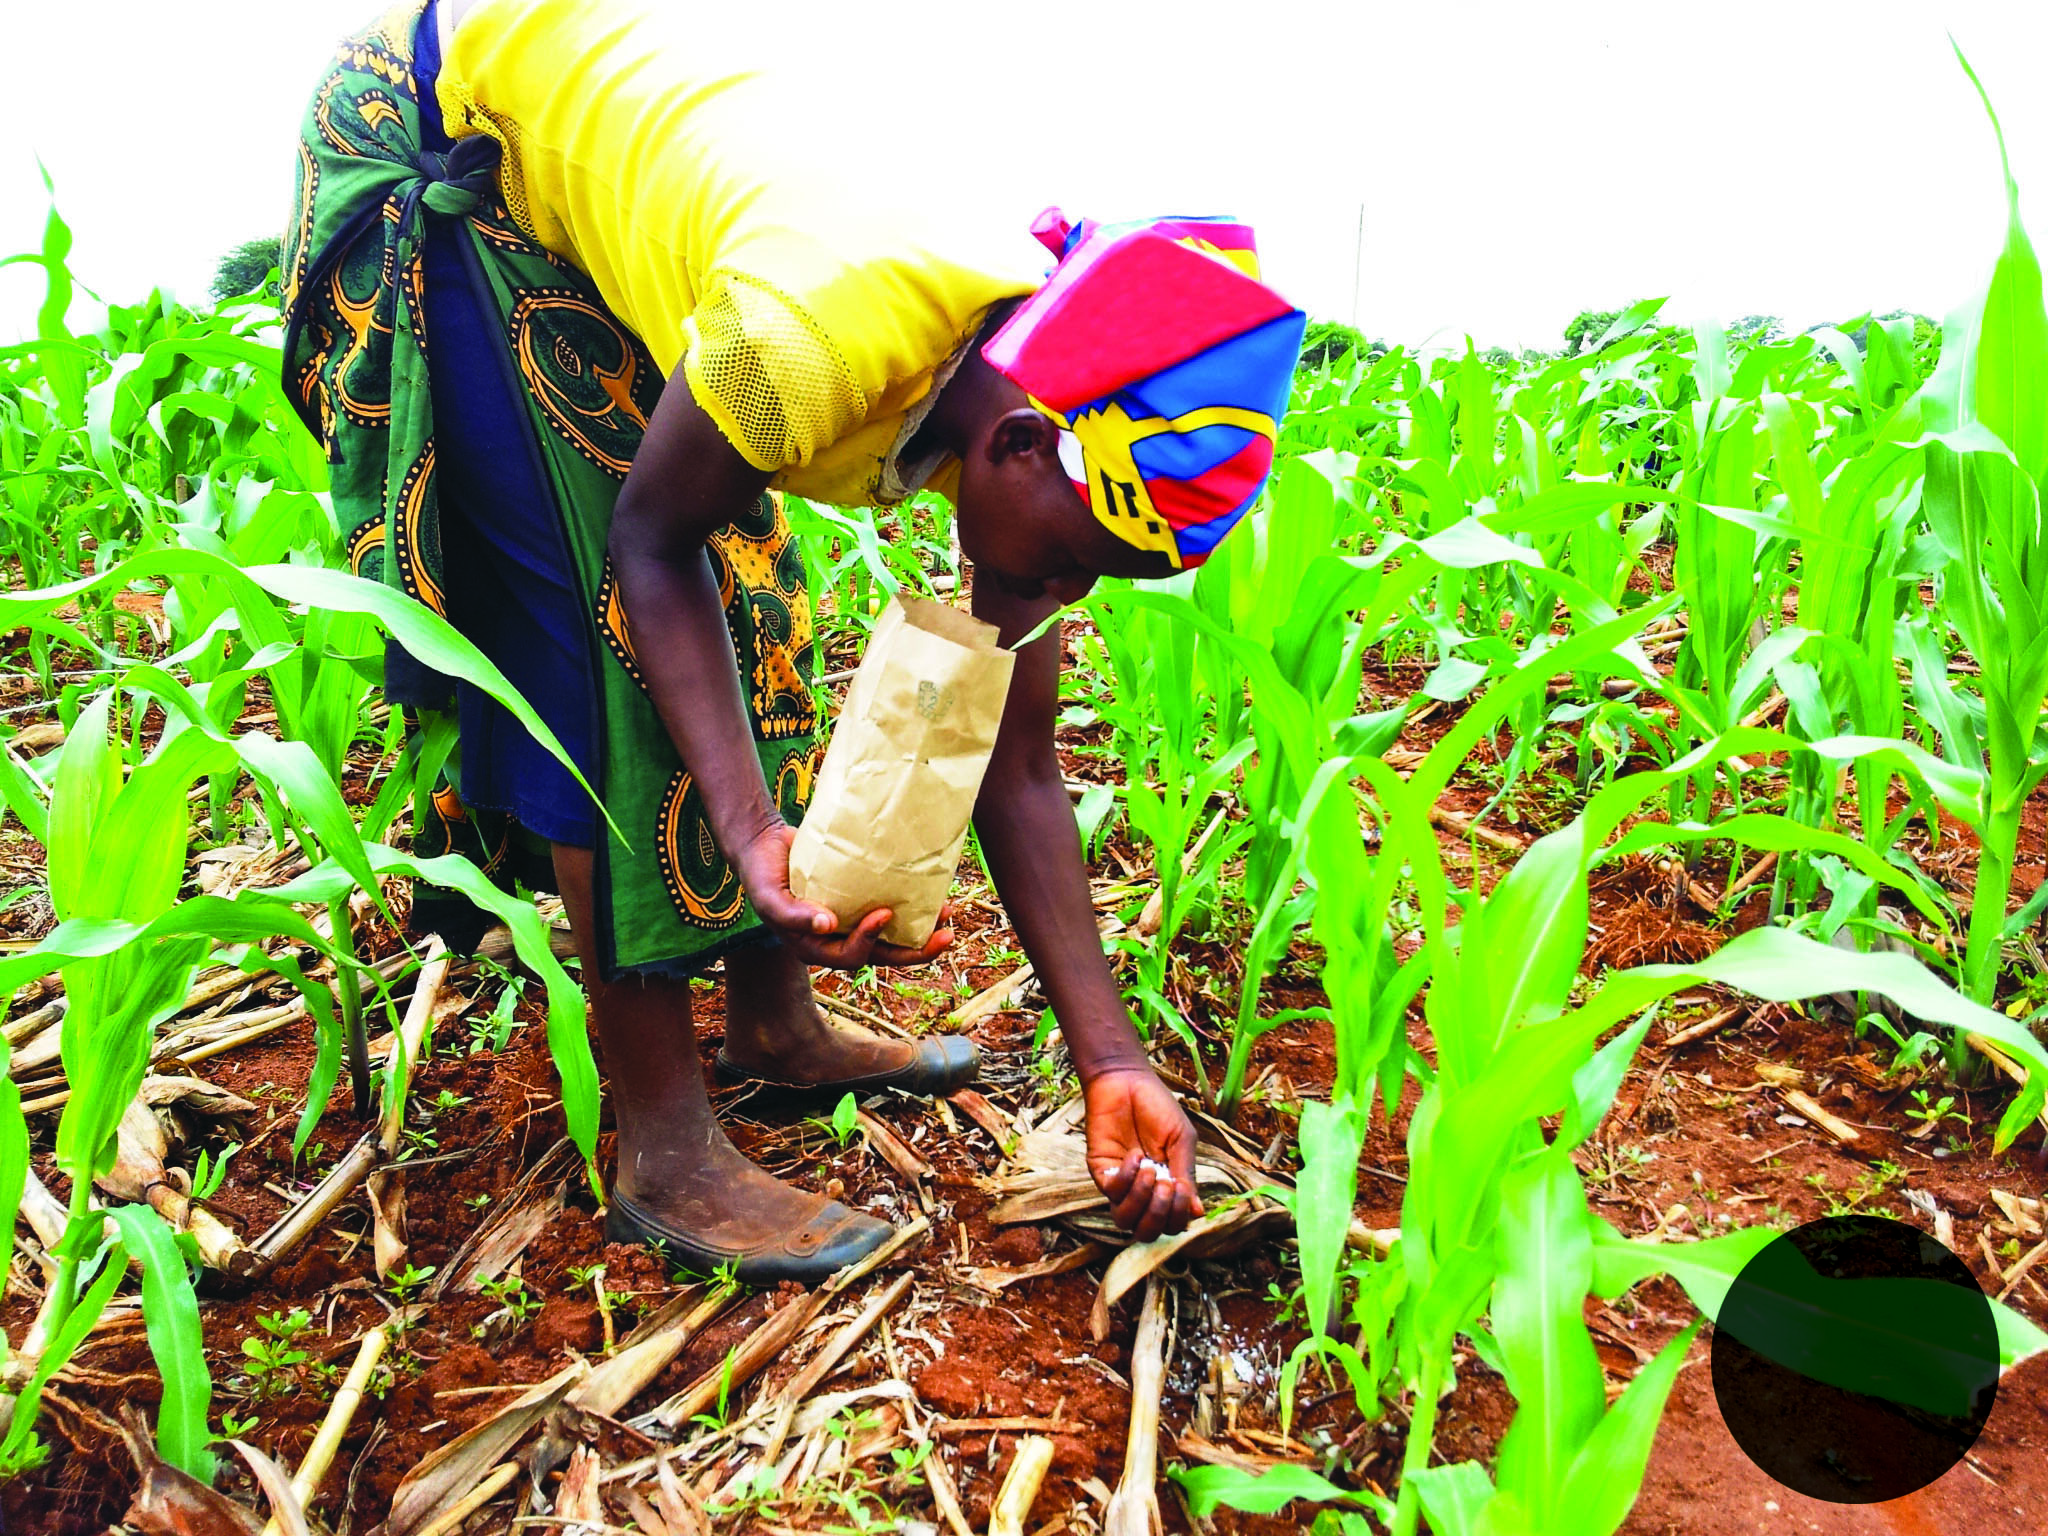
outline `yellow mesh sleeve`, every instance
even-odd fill
[[[741,272],[722,270],[710,274],[695,308],[684,325],[684,368],[694,397],[748,462],[760,469],[772,471],[803,465],[862,424],[869,405],[848,363],[828,334],[796,303],[771,284]]]
[[[555,249],[548,237],[556,232],[541,230],[536,222],[524,175],[525,157],[519,124],[510,117],[482,106],[467,85],[446,72],[436,81],[436,93],[446,133],[454,140],[480,133],[497,140],[503,148],[497,178],[511,218],[530,238]]]

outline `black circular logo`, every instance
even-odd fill
[[[1876,1503],[1900,1497],[1936,1481],[1970,1450],[1993,1409],[2000,1369],[1993,1308],[1959,1258],[1932,1237],[1901,1222],[1853,1214],[1812,1222],[1777,1237],[1747,1263],[1731,1286],[1717,1320],[1711,1354],[1712,1383],[1723,1418],[1745,1454],[1786,1487],[1817,1499],[1846,1504]]]

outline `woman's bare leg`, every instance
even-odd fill
[[[724,1055],[734,1066],[781,1082],[800,1083],[847,1081],[898,1070],[912,1061],[913,1044],[826,1024],[815,1005],[807,967],[784,946],[761,944],[736,951],[725,957],[726,1021]]]
[[[609,984],[599,983],[593,922],[591,850],[556,844],[552,850],[560,891],[583,961],[583,978],[604,1059],[617,1128],[616,1188],[644,1210],[709,1243],[741,1249],[783,1234],[818,1211],[820,1198],[782,1184],[741,1155],[718,1126],[705,1091],[696,1043],[688,981],[626,977]]]

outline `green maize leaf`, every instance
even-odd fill
[[[1612,1536],[1627,1517],[1640,1489],[1662,1411],[1678,1372],[1702,1324],[1697,1321],[1672,1340],[1651,1362],[1643,1367],[1587,1438],[1559,1492],[1554,1506],[1559,1513],[1558,1536]]]
[[[300,1156],[324,1116],[340,1074],[344,1047],[343,1027],[332,1017],[331,1009],[316,1027],[314,1060],[309,1070],[305,1100],[291,1141],[294,1160]],[[353,980],[338,979],[342,985],[351,985]]]
[[[1771,392],[1762,396],[1762,407],[1774,450],[1776,476],[1808,538],[1822,532],[1823,494],[1821,483],[1811,458],[1811,429],[1791,400],[1779,393]]]
[[[164,338],[150,344],[139,357],[122,359],[124,367],[112,397],[109,431],[117,438],[128,438],[156,400],[157,389],[186,360],[216,369],[248,364],[258,378],[268,380],[281,372],[282,350],[231,334],[201,332]]]
[[[69,1005],[61,1022],[60,1050],[73,1093],[59,1122],[55,1153],[59,1166],[84,1185],[114,1162],[117,1124],[144,1078],[155,1024],[172,1013],[189,988],[191,975],[208,948],[205,937],[180,936],[159,942],[140,944],[104,958],[75,961],[61,968]]]
[[[1710,1319],[1718,1317],[1729,1286],[1756,1255],[1782,1234],[1768,1227],[1752,1227],[1696,1242],[1664,1242],[1623,1236],[1602,1217],[1587,1211],[1594,1260],[1591,1293],[1610,1300],[1646,1279],[1668,1275],[1679,1283],[1695,1306]],[[2003,1303],[1991,1302],[2001,1368],[2009,1369],[2048,1349],[2048,1333]]]
[[[1439,564],[1452,569],[1471,570],[1504,563],[1517,564],[1539,569],[1544,565],[1541,555],[1533,549],[1516,543],[1495,527],[1492,517],[1467,516],[1456,523],[1421,540],[1405,541],[1408,545]]]
[[[1466,951],[1489,957],[1474,977],[1484,1005],[1461,1008],[1455,1054],[1440,1034],[1440,1068],[1447,1076],[1463,1075],[1491,1055],[1505,1034],[1529,1018],[1555,1017],[1568,1002],[1586,942],[1589,907],[1584,872],[1587,861],[1583,824],[1576,822],[1532,844],[1463,927]]]
[[[33,590],[0,592],[0,616],[13,623],[32,624],[88,592],[123,589],[138,578],[155,575],[211,577],[232,592],[243,626],[257,645],[291,641],[273,604],[262,600],[264,593],[284,601],[373,617],[417,659],[438,671],[474,685],[498,701],[578,780],[609,820],[609,815],[551,731],[491,662],[439,615],[386,586],[344,572],[304,566],[266,565],[244,569],[221,556],[194,549],[156,549],[113,563],[104,571],[66,583]]]
[[[2044,881],[2018,910],[2006,919],[2002,935],[2004,941],[2009,942],[2029,931],[2041,918],[2044,911],[2048,911],[2048,881]]]
[[[1469,500],[1455,486],[1445,466],[1438,461],[1424,458],[1401,465],[1392,482],[1393,487],[1408,497],[1420,499],[1426,514],[1422,519],[1409,518],[1410,526],[1420,526],[1426,533],[1449,528],[1469,511]]]
[[[1155,988],[1141,983],[1124,989],[1126,1000],[1140,1004],[1154,1018],[1164,1023],[1190,1050],[1198,1085],[1204,1102],[1213,1102],[1213,1093],[1209,1085],[1206,1070],[1200,1059],[1200,1037],[1192,1024],[1173,1001]]]
[[[1084,853],[1092,860],[1099,853],[1098,840],[1115,807],[1118,787],[1110,784],[1100,784],[1089,787],[1073,807]]]
[[[1230,1467],[1207,1465],[1184,1469],[1171,1467],[1166,1473],[1186,1494],[1192,1517],[1205,1519],[1221,1506],[1253,1514],[1274,1514],[1299,1498],[1320,1503],[1344,1502],[1364,1507],[1384,1521],[1391,1518],[1392,1503],[1366,1491],[1344,1490],[1306,1467],[1284,1462],[1256,1475]]]
[[[248,578],[273,596],[329,610],[373,615],[417,660],[430,668],[471,683],[497,699],[583,787],[622,843],[628,841],[552,732],[489,660],[438,614],[386,586],[339,571],[302,566],[276,565],[250,568]]]
[[[1351,1221],[1356,1190],[1356,1169],[1367,1125],[1370,1105],[1303,1101],[1298,1136],[1304,1167],[1296,1186],[1295,1208],[1306,1311],[1311,1329],[1319,1336],[1326,1333],[1334,1308],[1338,1270]]]
[[[309,1079],[307,1101],[293,1136],[293,1156],[300,1156],[321,1116],[312,1112],[316,1101],[323,1111],[338,1074],[342,1047],[341,1029],[334,1012],[334,997],[325,986],[307,978],[296,958],[288,954],[270,956],[252,946],[239,962],[245,971],[272,971],[288,979],[304,1000],[315,1022],[316,1058]],[[336,975],[338,985],[355,985],[355,977]]]
[[[121,789],[121,762],[109,740],[111,694],[101,694],[81,710],[58,755],[52,786],[46,852],[46,872],[52,905],[60,920],[74,914],[94,869],[91,848],[95,827]]]
[[[1986,818],[1986,802],[1991,789],[1983,772],[1959,767],[1934,756],[1913,742],[1846,734],[1806,744],[1813,751],[1838,762],[1868,761],[1897,769],[1923,781],[1940,806],[1966,825],[1979,826]]]
[[[1471,1343],[1473,1355],[1486,1366],[1506,1378],[1508,1367],[1497,1340],[1487,1328],[1476,1323],[1462,1335]]]
[[[1341,717],[1357,707],[1359,668],[1365,650],[1425,582],[1429,573],[1423,566],[1392,572],[1354,557],[1325,554],[1310,563],[1300,579],[1288,616],[1276,629],[1270,648],[1279,671],[1317,706],[1318,719]],[[1175,635],[1194,639],[1176,627]],[[1169,689],[1177,685],[1162,678]]]
[[[1276,472],[1269,494],[1252,513],[1257,561],[1254,568],[1255,598],[1242,633],[1255,644],[1268,645],[1293,611],[1304,578],[1313,562],[1326,558],[1336,542],[1335,480],[1343,474],[1331,455],[1310,455],[1284,463]]]
[[[1737,937],[1711,957],[1686,967],[1644,967],[1626,974],[1638,977],[1718,982],[1775,1002],[1797,1001],[1835,991],[1872,991],[1882,993],[1906,1011],[1923,1019],[1982,1035],[2005,1049],[2028,1069],[2028,1088],[2008,1107],[1995,1136],[1995,1150],[2002,1152],[2039,1109],[2043,1087],[2048,1085],[2048,1052],[2026,1027],[1950,989],[1912,957],[1894,953],[1850,954],[1781,929],[1760,928]]]
[[[1408,1323],[1415,1336],[1414,1347],[1403,1352],[1424,1359],[1431,1350],[1440,1350],[1442,1367],[1448,1372],[1449,1344],[1458,1334],[1467,1332],[1484,1311],[1496,1274],[1496,1257],[1490,1220],[1477,1232],[1449,1237],[1432,1235],[1427,1243],[1419,1236],[1411,1241],[1406,1235],[1408,1206],[1404,1202],[1402,1251],[1414,1297]],[[1497,1185],[1488,1182],[1489,1193],[1497,1193]]]
[[[1482,737],[1492,733],[1508,710],[1521,700],[1544,689],[1555,671],[1583,671],[1676,607],[1675,597],[1646,603],[1625,616],[1572,635],[1503,677],[1461,716],[1457,724],[1433,748],[1409,780],[1416,797],[1429,804],[1441,798],[1450,781]]]
[[[1654,318],[1668,301],[1668,297],[1641,299],[1623,311],[1607,328],[1589,350],[1596,354],[1605,352],[1608,347],[1638,332]]]
[[[1949,914],[1929,891],[1925,879],[1872,853],[1864,843],[1835,832],[1805,826],[1778,815],[1748,813],[1706,825],[1695,823],[1640,823],[1600,854],[1600,862],[1610,861],[1647,849],[1710,839],[1726,839],[1759,851],[1826,853],[1840,858],[1870,879],[1895,890],[1941,930],[1950,929]]]
[[[1647,1011],[1636,1023],[1598,1049],[1591,1060],[1573,1075],[1572,1094],[1556,1142],[1568,1149],[1577,1147],[1593,1134],[1609,1111],[1634,1057],[1648,1031],[1653,1015]]]
[[[1756,647],[1737,670],[1729,695],[1729,708],[1738,715],[1745,713],[1753,700],[1761,696],[1776,667],[1782,662],[1793,658],[1812,636],[1811,632],[1794,625],[1787,625],[1774,631]]]
[[[70,1360],[97,1322],[125,1274],[125,1257],[117,1244],[105,1255],[100,1272],[88,1290],[52,1330],[28,1382],[14,1401],[13,1414],[4,1439],[0,1439],[0,1478],[26,1469],[42,1392],[50,1377]],[[95,1210],[74,1226],[96,1234],[103,1225],[105,1212]],[[75,1232],[66,1232],[65,1244],[72,1242]]]
[[[198,897],[179,903],[151,924],[134,924],[118,918],[76,918],[55,926],[35,948],[0,958],[0,991],[13,991],[56,968],[116,953],[127,945],[199,933],[225,945],[265,938],[291,938],[325,953],[331,946],[290,907],[246,891],[231,901],[217,897]]]
[[[1508,1133],[1501,1126],[1560,1111],[1569,1079],[1569,1058],[1622,1018],[1686,987],[1713,981],[1773,1002],[1798,1001],[1836,991],[1878,991],[1919,1018],[1984,1035],[2028,1066],[2029,1086],[2005,1112],[1995,1142],[2001,1152],[2039,1108],[2039,1085],[2048,1080],[2048,1053],[2024,1026],[1955,992],[1909,955],[1850,953],[1779,928],[1760,928],[1736,937],[1712,956],[1686,966],[1649,966],[1614,974],[1589,1004],[1556,1020],[1526,1027],[1504,1041],[1496,1057],[1448,1111],[1459,1123],[1455,1130],[1439,1129],[1448,1146],[1498,1147]]]
[[[164,1460],[210,1486],[215,1470],[208,1417],[211,1393],[197,1300],[186,1262],[171,1230],[155,1210],[145,1205],[113,1205],[106,1212],[119,1226],[126,1251],[141,1261],[143,1269],[142,1304],[148,1340],[164,1392],[157,1419],[157,1447]]]
[[[245,943],[283,936],[330,955],[333,947],[283,901],[247,892],[233,900],[202,896],[177,905],[145,925],[118,918],[77,917],[60,924],[33,949],[0,960],[0,994],[9,993],[56,966],[64,970],[72,1001],[62,1024],[62,1052],[75,1094],[58,1127],[58,1158],[67,1171],[90,1179],[111,1157],[114,1132],[146,1069],[150,1029],[156,1018],[182,998],[188,972],[203,956],[209,940],[222,944]],[[109,967],[126,955],[127,963],[118,973]]]
[[[1564,483],[1530,496],[1514,508],[1481,514],[1478,520],[1499,534],[1555,534],[1580,528],[1591,518],[1615,506],[1670,502],[1676,499],[1673,492],[1642,484],[1601,481]]]
[[[47,845],[49,841],[47,791],[31,770],[0,744],[0,802],[15,815],[25,831],[39,843]]]
[[[582,1154],[593,1192],[603,1199],[603,1185],[595,1163],[599,1086],[587,1031],[583,992],[552,954],[546,929],[531,901],[501,891],[468,860],[456,854],[420,859],[372,842],[364,844],[365,853],[376,876],[406,875],[457,891],[508,925],[519,959],[544,981],[548,1002],[547,1030],[550,1048],[561,1080],[565,1115],[571,1138]],[[278,900],[327,902],[351,889],[350,879],[338,865],[325,863],[266,894]]]
[[[1613,1024],[1682,988],[1710,980],[1773,1001],[1794,1001],[1834,991],[1879,991],[1922,1018],[1981,1033],[2006,1047],[2029,1067],[2030,1083],[2001,1122],[1996,1142],[2001,1151],[2027,1122],[2038,1099],[2035,1084],[2048,1079],[2048,1055],[2025,1028],[1953,992],[1910,956],[1848,953],[1780,929],[1762,928],[1739,936],[1714,955],[1689,966],[1653,966],[1615,974],[1588,1005],[1560,1017],[1526,1026],[1504,1039],[1490,1061],[1467,1083],[1411,1126],[1410,1147],[1418,1150],[1408,1196],[1431,1229],[1449,1236],[1483,1231],[1492,1171],[1502,1167],[1509,1144],[1531,1120],[1563,1109],[1580,1056]],[[1441,966],[1429,1000],[1432,1026],[1440,1021],[1446,968]],[[1431,1169],[1469,1171],[1463,1179],[1430,1176]]]
[[[1961,769],[1975,783],[1982,782],[1982,731],[1972,716],[1969,699],[1947,677],[1948,657],[1927,616],[1904,626],[1913,678],[1915,701],[1925,729],[1931,727],[1939,738],[1943,761]]]
[[[38,310],[37,335],[42,340],[69,340],[73,335],[66,324],[75,286],[67,264],[73,240],[69,226],[60,216],[54,200],[54,185],[47,170],[38,161],[45,188],[53,196],[45,224],[43,248],[39,259],[46,272],[45,300]],[[36,257],[19,257],[8,260],[37,261]]]
[[[2048,381],[2044,377],[2044,360],[2048,360],[2048,309],[2043,306],[2041,270],[2020,218],[2019,198],[2002,129],[1987,92],[1959,47],[1955,47],[1956,57],[1979,94],[1998,143],[2008,204],[2006,243],[1982,305],[1983,322],[1975,337],[1974,376],[1970,378],[1972,415],[1989,426],[2011,447],[2021,470],[2037,485],[2048,473]]]
[[[2000,1365],[2007,1369],[2048,1350],[2048,1333],[2029,1319],[2004,1303],[1995,1300],[1991,1303],[1997,1332]]]
[[[1434,941],[1443,938],[1443,916],[1450,897],[1428,812],[1442,788],[1405,779],[1377,757],[1354,758],[1344,774],[1362,776],[1381,812],[1383,848],[1377,868],[1408,866],[1428,938]],[[1420,777],[1429,760],[1414,775]]]
[[[1979,1292],[1933,1279],[1872,1277],[1836,1279],[1818,1273],[1794,1244],[1768,1243],[1742,1274],[1745,1291],[1773,1298],[1770,1304],[1740,1307],[1741,1343],[1812,1380],[1945,1416],[1967,1417],[1983,1381],[1985,1363],[1996,1348],[1993,1320]],[[1735,1326],[1724,1310],[1720,1327]]]
[[[419,715],[419,730],[408,734],[401,760],[390,772],[376,802],[361,824],[361,835],[367,842],[381,841],[398,814],[404,809],[407,795],[428,799],[439,785],[447,761],[457,748],[460,731],[453,713],[422,711]]]
[[[1424,1513],[1437,1536],[1483,1536],[1482,1515],[1496,1498],[1496,1490],[1485,1467],[1477,1462],[1470,1461],[1415,1469],[1405,1476],[1415,1487]]]
[[[1399,850],[1384,851],[1378,861],[1368,857],[1358,833],[1358,801],[1349,784],[1357,768],[1350,758],[1334,758],[1319,768],[1306,793],[1297,820],[1297,836],[1306,836],[1308,865],[1319,888],[1314,930],[1325,947],[1324,981],[1337,1034],[1339,1063],[1332,1101],[1354,1101],[1363,1114],[1377,1067],[1399,1038],[1399,1020],[1420,982],[1420,969],[1386,974],[1395,960],[1387,936],[1387,918],[1402,863]]]
[[[25,1119],[22,1113],[19,1088],[10,1075],[11,1051],[4,1039],[0,1039],[0,1216],[7,1224],[4,1230],[11,1231],[18,1215],[29,1165],[30,1147]]]
[[[1593,1270],[1583,1187],[1565,1148],[1554,1147],[1512,1169],[1502,1181],[1496,1234],[1498,1273],[1489,1317],[1518,1409],[1500,1444],[1495,1474],[1500,1489],[1519,1493],[1537,1528],[1547,1528],[1561,1512],[1555,1502],[1576,1453],[1601,1417],[1605,1402],[1600,1362],[1582,1316]]]
[[[1351,1345],[1326,1334],[1306,1337],[1291,1352],[1282,1370],[1279,1391],[1283,1435],[1289,1432],[1295,1405],[1300,1368],[1311,1359],[1334,1360],[1344,1372],[1362,1414],[1371,1414],[1378,1403],[1377,1382],[1368,1364]],[[1375,1268],[1360,1281],[1361,1293],[1369,1295],[1376,1287],[1383,1289],[1386,1277],[1398,1278],[1398,1267],[1388,1265]],[[1293,1191],[1272,1190],[1273,1197],[1292,1208]]]
[[[1456,703],[1468,697],[1488,676],[1491,670],[1487,665],[1454,655],[1446,655],[1424,680],[1418,691],[1423,698],[1448,703]]]
[[[146,663],[130,664],[118,678],[122,689],[159,702],[166,712],[166,737],[188,728],[198,728],[222,740],[230,740],[229,730],[238,715],[246,681],[287,659],[297,649],[281,641],[263,646],[240,667],[228,669],[195,686],[186,685],[164,667]],[[217,645],[223,631],[209,629],[210,643]]]
[[[1424,1141],[1411,1129],[1410,1144],[1432,1160],[1423,1178],[1411,1171],[1409,1192],[1436,1232],[1476,1240],[1491,1228],[1493,1183],[1506,1163],[1511,1143],[1525,1139],[1531,1122],[1564,1106],[1576,1068],[1605,1029],[1646,1003],[1657,984],[1630,981],[1627,973],[1612,979],[1591,1004],[1561,1017],[1524,1026],[1503,1040],[1493,1057],[1462,1082],[1439,1076],[1440,1107]],[[1448,968],[1441,963],[1427,1004],[1433,1028],[1450,1002],[1438,1003]]]
[[[1709,1318],[1717,1317],[1728,1288],[1749,1260],[1779,1233],[1767,1227],[1748,1228],[1694,1243],[1664,1243],[1622,1236],[1603,1217],[1587,1212],[1593,1247],[1592,1293],[1610,1301],[1644,1279],[1667,1274],[1678,1281],[1696,1307]]]
[[[128,945],[181,936],[204,936],[220,944],[251,943],[282,936],[331,956],[332,944],[276,894],[285,888],[273,891],[244,891],[231,898],[204,896],[189,898],[145,923],[115,918],[82,917],[64,921],[31,950],[0,960],[0,990],[16,988],[29,980],[65,963],[111,955]]]
[[[1852,340],[1835,326],[1821,326],[1807,333],[1843,371],[1848,378],[1852,388],[1860,394],[1865,393],[1863,354]]]
[[[280,793],[294,815],[304,822],[321,851],[342,864],[389,918],[380,887],[362,853],[362,838],[336,780],[310,746],[302,741],[279,741],[261,731],[232,735],[209,714],[193,691],[157,667],[132,667],[122,682],[140,682],[170,715],[237,755],[248,772],[275,797]]]
[[[183,881],[189,836],[185,806],[194,780],[232,766],[233,756],[218,743],[188,732],[160,745],[150,758],[134,769],[94,824],[90,850],[91,867],[74,891],[70,915],[110,916],[145,922],[172,904]]]
[[[380,884],[372,872],[356,822],[334,779],[309,745],[301,741],[280,742],[257,731],[232,738],[235,749],[252,774],[280,788],[292,812],[304,822],[322,852],[340,864],[388,917]]]
[[[1459,465],[1473,482],[1483,487],[1493,482],[1496,465],[1496,407],[1491,378],[1479,357],[1472,339],[1468,335],[1466,354],[1457,371],[1458,434],[1460,445]]]
[[[1347,758],[1366,757],[1382,757],[1398,740],[1410,711],[1407,705],[1355,715],[1338,726],[1333,734],[1332,749],[1334,755]]]
[[[1693,371],[1701,402],[1710,407],[1728,394],[1732,380],[1725,328],[1711,321],[1703,320],[1694,324],[1695,357]]]
[[[1272,723],[1288,756],[1303,765],[1305,775],[1319,759],[1312,711],[1306,698],[1280,673],[1270,651],[1223,626],[1187,599],[1168,593],[1134,590],[1117,594],[1120,602],[1132,608],[1159,612],[1187,625],[1222,648],[1242,668],[1252,685],[1255,704],[1262,717]],[[1078,605],[1100,619],[1100,599],[1091,598]]]
[[[1966,783],[1973,785],[1981,781],[1905,743],[1883,738],[1839,736],[1808,743],[1776,731],[1751,726],[1722,731],[1664,769],[1628,774],[1590,797],[1578,819],[1586,825],[1588,846],[1598,847],[1651,796],[1733,755],[1759,756],[1810,751],[1840,763],[1883,762],[1927,781],[1943,807],[1969,824],[1977,814],[1973,800],[1957,798]],[[1801,836],[1757,826],[1753,831],[1762,847],[1764,838]],[[1642,834],[1654,843],[1657,833]],[[1896,873],[1880,878],[1897,879]]]

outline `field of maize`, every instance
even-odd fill
[[[959,879],[960,944],[931,970],[818,979],[827,1012],[883,1030],[968,1029],[991,1061],[981,1091],[932,1105],[878,1097],[808,1119],[719,1094],[738,1143],[773,1171],[891,1218],[906,1234],[878,1266],[813,1293],[750,1295],[601,1237],[605,1106],[557,906],[502,894],[467,860],[410,852],[410,802],[439,784],[453,728],[402,719],[379,698],[385,638],[529,711],[445,622],[346,570],[320,456],[281,392],[275,301],[255,292],[197,312],[155,296],[76,333],[67,226],[51,212],[34,338],[0,350],[0,994],[0,1205],[13,1237],[1,1323],[0,1506],[5,1531],[372,1532],[871,1530],[1693,1533],[1797,1514],[1812,1531],[2036,1531],[2048,1502],[2048,1235],[2044,1235],[2048,703],[2048,307],[2016,199],[1986,284],[1939,327],[1866,317],[1803,334],[1667,323],[1644,301],[1555,354],[1414,353],[1314,331],[1267,500],[1201,570],[1157,586],[1107,582],[1066,618],[1061,748],[1108,950],[1162,1072],[1200,1113],[1206,1217],[1185,1236],[1124,1248],[1079,1164],[1076,1083],[971,842]],[[1788,1494],[1733,1448],[1705,1384],[1703,1333],[1737,1272],[1777,1231],[1840,1212],[1893,1215],[1957,1251],[1998,1306],[2001,1405],[1967,1462],[1882,1517]],[[792,503],[818,614],[815,687],[828,710],[892,588],[956,599],[970,584],[942,502],[872,516]],[[473,957],[405,933],[413,881],[461,890],[503,920]],[[348,1094],[352,1051],[373,1067],[373,1100]]]

